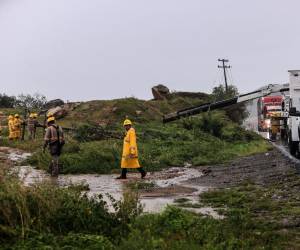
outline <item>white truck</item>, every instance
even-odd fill
[[[300,70],[290,70],[289,73],[290,80],[289,81],[289,96],[286,98],[285,103],[285,107],[287,115],[287,134],[289,149],[291,154],[299,157],[299,135],[300,131],[299,127],[300,123]]]

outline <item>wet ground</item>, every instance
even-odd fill
[[[141,181],[139,173],[129,173],[127,180],[116,180],[117,174],[105,175],[96,175],[92,174],[78,175],[61,175],[57,178],[52,178],[49,174],[42,170],[37,170],[30,166],[18,166],[19,176],[26,186],[45,180],[51,181],[60,186],[67,186],[71,184],[84,184],[89,186],[88,196],[103,194],[109,203],[108,194],[117,200],[122,198],[123,191],[129,187],[132,183],[142,183],[141,186],[148,186],[151,188],[139,189],[140,196],[140,200],[144,207],[144,212],[161,212],[168,204],[176,204],[177,200],[183,199],[187,201],[191,204],[195,204],[199,203],[199,194],[210,189],[236,186],[246,181],[261,185],[266,185],[282,180],[282,178],[290,173],[292,169],[299,169],[300,161],[284,154],[286,150],[285,146],[277,145],[278,146],[269,152],[241,158],[225,164],[212,166],[190,167],[172,167],[159,172],[148,173],[147,178]],[[0,159],[8,161],[13,167],[30,155],[19,150],[4,147],[0,147]],[[202,207],[200,208],[189,208],[198,213],[210,215],[216,218],[222,218],[211,207]]]
[[[200,178],[203,174],[202,170],[197,168],[183,167],[174,167],[158,172],[149,173],[145,179],[141,181],[139,173],[129,173],[127,180],[116,180],[117,174],[105,175],[88,174],[80,175],[61,175],[57,178],[53,178],[45,171],[36,169],[30,166],[15,166],[31,155],[20,150],[4,147],[0,147],[0,156],[4,160],[8,161],[18,172],[20,179],[27,185],[31,185],[45,180],[56,184],[60,186],[67,186],[71,184],[81,184],[88,185],[89,189],[88,194],[91,197],[98,194],[104,195],[104,199],[109,203],[109,199],[106,194],[108,194],[118,201],[122,198],[123,191],[129,187],[133,183],[141,183],[146,186],[151,186],[151,188],[143,189],[139,189],[140,200],[144,208],[144,212],[161,212],[168,204],[174,204],[176,200],[184,198],[188,200],[192,203],[197,203],[199,199],[199,194],[209,189],[210,185],[194,185],[188,182],[192,178]],[[206,207],[193,210],[197,212],[218,217],[218,214],[211,208]]]
[[[206,167],[199,167],[198,169],[205,173],[207,173],[199,178],[193,178],[189,180],[189,183],[193,185],[209,185],[213,187],[220,188],[236,186],[240,185],[241,183],[250,182],[258,185],[265,186],[271,183],[274,183],[291,174],[291,172],[295,172],[295,174],[300,170],[299,165],[299,160],[289,158],[276,148],[266,153],[258,154],[242,158],[235,160],[230,163]]]

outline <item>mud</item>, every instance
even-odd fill
[[[239,186],[241,183],[250,182],[254,184],[265,186],[280,181],[290,174],[296,174],[299,170],[299,161],[287,158],[279,149],[275,148],[267,153],[258,154],[238,159],[226,164],[224,164],[206,167],[199,167],[198,169],[205,173],[203,176],[191,179],[187,182],[193,185],[200,185],[225,188],[226,187]]]
[[[36,169],[30,166],[17,166],[31,154],[15,149],[4,147],[0,147],[0,157],[5,161],[11,165],[13,170],[17,172],[20,178],[24,184],[29,186],[42,181],[47,181],[62,187],[72,184],[81,184],[88,185],[89,189],[87,193],[91,198],[95,195],[102,194],[105,200],[110,204],[110,200],[107,195],[108,194],[116,200],[122,199],[123,190],[128,189],[128,185],[131,183],[141,182],[145,184],[149,184],[154,187],[146,190],[139,190],[140,197],[140,201],[144,208],[144,212],[161,212],[167,206],[175,203],[176,199],[186,198],[191,203],[197,203],[199,198],[199,193],[206,191],[210,187],[199,185],[192,185],[187,182],[192,178],[198,178],[203,175],[202,171],[198,169],[186,167],[172,167],[159,172],[148,173],[147,178],[141,181],[139,173],[129,173],[127,180],[116,180],[117,175],[95,175],[91,174],[79,175],[61,175],[57,178],[53,178],[45,171]],[[209,215],[220,218],[216,212],[211,207],[190,209],[195,212]],[[113,206],[109,206],[111,210]]]

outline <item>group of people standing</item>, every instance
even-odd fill
[[[25,125],[27,126],[28,133],[28,137],[30,140],[34,140],[36,136],[36,128],[39,127],[44,127],[44,125],[39,124],[38,119],[37,121],[38,115],[37,113],[31,113],[26,121],[22,120],[19,114],[11,115],[8,116],[8,120],[9,140],[19,140],[22,136],[22,126],[24,128],[26,127],[22,125]]]
[[[20,117],[19,114],[14,114],[16,115],[9,115],[8,120],[9,140],[17,140],[21,138],[22,122],[23,124],[23,122]]]
[[[9,115],[8,119],[9,139],[12,140],[17,140],[21,138],[22,125],[27,125],[28,137],[30,140],[34,140],[36,136],[36,128],[41,127],[45,128],[44,145],[44,151],[48,146],[52,159],[50,166],[50,172],[52,176],[57,176],[59,173],[59,157],[61,153],[63,145],[65,144],[64,135],[62,128],[55,123],[55,116],[50,113],[47,116],[47,126],[42,125],[37,121],[38,116],[37,113],[31,113],[28,119],[24,121],[20,118],[19,114]],[[134,127],[133,129],[132,122],[128,119],[126,119],[123,124],[125,131],[125,135],[123,143],[123,150],[121,164],[121,175],[116,179],[126,179],[127,175],[127,169],[137,169],[141,174],[141,178],[145,178],[146,174],[145,170],[140,166],[138,158],[138,153],[136,133]]]
[[[49,153],[51,154],[52,158],[49,169],[52,176],[57,176],[59,173],[59,164],[58,160],[61,153],[62,148],[64,144],[64,136],[62,128],[55,123],[55,117],[52,113],[48,113],[47,118],[47,126],[41,125],[38,120],[38,113],[31,113],[26,120],[22,120],[18,114],[13,115],[9,115],[8,120],[9,140],[17,140],[21,139],[22,135],[22,127],[24,130],[27,126],[28,136],[28,140],[34,140],[36,137],[36,131],[38,127],[42,127],[42,128],[46,129],[44,133],[45,134],[44,139],[44,150],[49,147]]]

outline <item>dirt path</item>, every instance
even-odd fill
[[[236,186],[246,181],[259,185],[266,185],[286,180],[289,175],[299,173],[299,164],[283,155],[280,151],[274,148],[274,149],[267,153],[259,154],[241,158],[225,164],[220,165],[199,167],[199,169],[205,174],[198,178],[192,178],[187,182],[193,185],[203,185],[215,187],[227,187]]]

